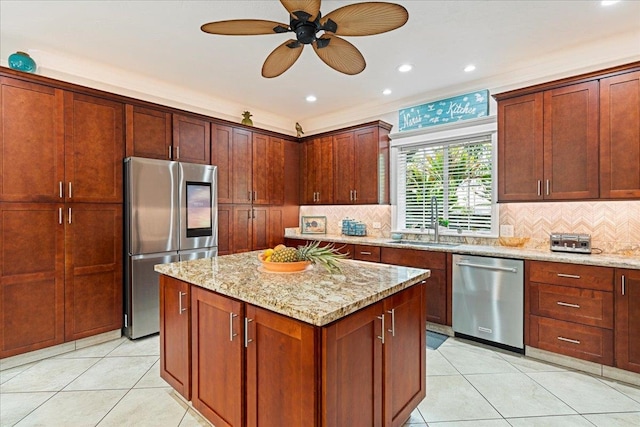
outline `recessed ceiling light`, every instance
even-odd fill
[[[309,95],[306,97],[306,101],[309,102],[315,102],[317,100],[316,96],[312,95]]]
[[[398,67],[398,71],[404,73],[412,70],[412,68],[413,68],[411,64],[403,64]]]
[[[390,95],[392,93],[391,89],[384,89],[382,93],[384,94],[382,95]]]
[[[476,69],[475,65],[471,64],[470,64],[468,65],[464,68],[465,73],[466,72],[470,72],[475,70]]]
[[[609,6],[619,2],[619,0],[605,0],[601,1],[601,6]]]

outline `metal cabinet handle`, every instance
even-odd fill
[[[316,201],[319,202],[320,202],[320,192],[316,192],[317,196],[317,197]]]
[[[381,316],[377,316],[377,318],[381,320],[381,335],[379,336],[376,337],[381,340],[382,344],[386,343],[385,342],[385,316],[383,313]]]
[[[257,199],[257,191],[254,191],[253,194],[253,201],[256,201]]]
[[[372,255],[372,253],[368,251],[361,251],[360,254],[363,255]]]
[[[353,200],[356,201],[357,201],[357,190],[354,189],[353,192],[354,196]]]
[[[248,333],[249,335],[248,328],[248,324],[254,320],[245,317],[244,322],[244,344],[245,348],[247,348],[249,343],[253,341],[253,340],[248,338]]]
[[[59,208],[59,224],[62,224],[63,223],[63,219],[62,208]]]
[[[179,146],[177,146],[176,149],[176,160],[179,160],[180,159],[179,150]]]
[[[251,211],[251,218],[254,219],[255,219],[255,209],[252,208]]]
[[[350,190],[350,201],[353,201],[353,190]]]
[[[187,310],[187,308],[183,308],[182,303],[182,297],[187,295],[186,293],[179,291],[179,313],[180,315]]]
[[[72,224],[72,208],[68,208],[68,223],[71,224]]]
[[[455,265],[462,266],[473,268],[484,269],[496,271],[502,271],[506,272],[517,273],[517,268],[503,267],[494,266],[479,264],[467,263],[459,262]]]
[[[237,334],[233,332],[233,319],[239,316],[237,315],[232,312],[230,312],[229,315],[229,335],[230,341],[233,341],[233,338],[237,336]]]
[[[170,160],[172,156],[172,146],[171,144],[168,148],[168,159]]]
[[[72,197],[72,182],[69,182],[68,185],[68,198],[71,199]]]
[[[556,338],[561,341],[570,343],[575,344],[579,344],[582,343],[578,340],[571,339],[559,336]]]
[[[548,178],[546,181],[546,195],[549,195],[550,193],[550,181]]]
[[[622,296],[624,296],[626,292],[626,280],[625,275],[622,275],[621,280],[621,288]]]
[[[541,180],[537,180],[537,195],[540,196],[541,196]]]
[[[561,302],[562,301],[557,301],[557,305],[568,307],[576,308],[580,308],[580,305],[576,304]]]
[[[63,199],[62,198],[64,197],[63,192],[63,182],[61,181],[59,181],[59,198]]]
[[[576,279],[580,279],[582,277],[579,275],[573,275],[569,274],[557,273],[558,278],[559,277],[568,278]]]
[[[387,313],[391,314],[391,329],[388,330],[388,332],[391,332],[393,338],[394,336],[395,338],[395,309],[391,309],[393,310],[387,311]]]
[[[248,191],[248,201],[251,202],[252,200],[252,191]]]

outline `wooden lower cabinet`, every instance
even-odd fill
[[[161,274],[159,291],[160,305],[160,341],[161,355],[160,376],[179,393],[189,401],[191,397],[191,334],[190,285],[181,281]]]
[[[402,426],[426,394],[426,354],[424,281],[323,327],[315,326],[161,275],[161,344],[162,376],[174,387],[188,387],[188,380],[184,380],[184,355],[191,345],[191,395],[193,406],[216,426],[324,426]],[[186,339],[188,327],[179,312],[180,298],[190,287],[191,305],[183,308],[191,311],[191,343]]]
[[[635,372],[640,373],[640,330],[640,270],[632,270],[616,269],[615,290],[616,318],[615,341],[615,366],[619,368]]]

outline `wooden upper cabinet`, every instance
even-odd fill
[[[126,157],[132,156],[165,160],[172,160],[172,117],[171,113],[127,104],[126,109]]]
[[[251,203],[253,195],[251,175],[252,173],[252,132],[234,127],[232,144],[233,148],[232,157],[232,185],[233,203]]]
[[[599,94],[597,80],[551,90],[544,92],[544,173],[545,199],[590,199],[599,197],[598,158],[598,128]]]
[[[194,117],[176,114],[173,114],[173,159],[189,163],[210,164],[211,158],[211,140],[210,135],[211,129],[211,125],[209,121]]]
[[[123,258],[122,251],[123,221],[121,204],[101,204],[75,203],[67,205],[65,223],[65,340],[70,341],[122,328],[123,274]]]
[[[65,180],[64,191],[66,202],[122,203],[123,198],[123,169],[122,162],[125,154],[124,137],[124,107],[121,103],[66,91],[64,95],[65,113]]]
[[[299,142],[285,139],[283,139],[284,151],[284,164],[283,187],[284,191],[283,195],[284,199],[282,204],[287,205],[300,205],[300,199],[301,183],[303,180],[304,174],[301,173],[301,149],[304,145]]]
[[[334,184],[334,200],[336,204],[351,204],[355,202],[354,197],[355,165],[355,161],[354,132],[346,132],[333,136],[334,160],[334,172],[333,176]]]
[[[640,198],[640,71],[637,71],[600,80],[600,197],[605,198],[619,199],[634,198]]]
[[[249,160],[251,167],[251,193],[250,200],[253,204],[264,205],[269,204],[269,187],[274,183],[271,183],[269,173],[270,170],[269,161],[270,163],[269,154],[270,141],[269,136],[253,132],[252,143],[251,156]]]
[[[0,203],[0,314],[0,358],[7,357],[63,343],[64,337],[64,227],[59,218],[63,203]]]
[[[0,200],[15,202],[56,202],[61,200],[61,186],[64,181],[64,121],[63,90],[4,77],[0,77],[0,118],[2,129],[0,138]]]
[[[272,205],[283,205],[285,200],[285,142],[282,138],[274,137],[269,137],[268,156],[268,180],[267,189],[269,204]],[[300,178],[296,177],[294,178],[297,180]]]
[[[301,204],[334,204],[333,176],[333,137],[328,136],[311,139],[303,143],[301,155],[301,167],[300,173],[302,177]]]
[[[542,200],[543,154],[543,93],[536,93],[517,97],[498,102],[498,201]]]
[[[232,188],[233,190],[232,173],[233,137],[234,129],[229,126],[220,125],[213,123],[211,130],[212,137],[211,140],[211,164],[217,166],[217,200],[219,204],[225,204],[232,203],[233,199]]]

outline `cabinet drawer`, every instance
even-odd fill
[[[610,366],[613,364],[613,330],[605,329],[531,315],[529,321],[530,342],[533,347]]]
[[[357,260],[367,261],[374,262],[380,262],[380,247],[376,246],[360,245],[354,245],[354,259]]]
[[[529,261],[529,281],[543,283],[597,290],[613,292],[613,269],[607,267],[587,266],[583,265],[559,263],[536,261]]]
[[[531,314],[562,320],[611,329],[613,328],[613,293],[571,287],[532,283],[530,289],[530,308]]]
[[[418,268],[439,269],[446,269],[446,258],[447,254],[444,252],[429,251],[414,249],[402,249],[386,247],[381,247],[381,262],[388,264],[399,265]]]

